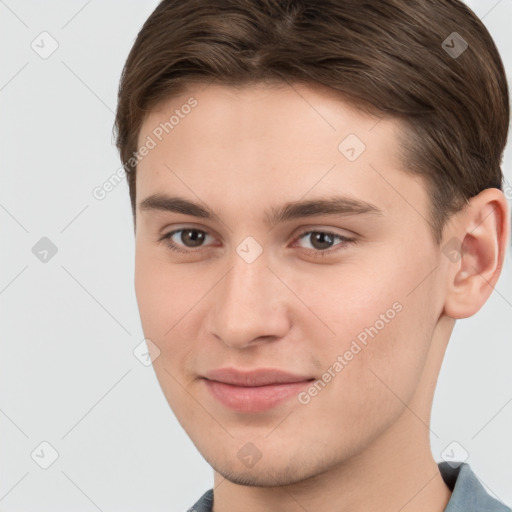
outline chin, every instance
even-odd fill
[[[232,469],[222,468],[218,469],[214,467],[215,471],[234,484],[253,487],[279,487],[298,483],[308,478],[308,476],[303,475],[301,471],[293,471],[289,470],[275,471],[271,472],[261,468],[257,471],[253,470],[239,471],[238,472]]]
[[[205,457],[205,458],[212,468],[226,479],[234,484],[255,487],[275,487],[296,484],[308,479],[316,476],[329,469],[325,466],[325,462],[316,461],[316,464],[302,462],[291,459],[286,462],[276,460],[262,459],[251,469],[242,467],[238,459],[229,462],[213,460]]]

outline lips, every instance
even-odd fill
[[[225,406],[240,412],[259,412],[270,409],[295,396],[315,378],[308,376],[298,375],[275,369],[257,369],[243,372],[232,368],[223,368],[208,372],[204,377],[204,381],[212,396]]]

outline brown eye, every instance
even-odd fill
[[[322,250],[329,249],[333,243],[335,237],[330,234],[322,232],[314,232],[309,234],[312,246],[317,249]]]
[[[350,243],[355,241],[355,239],[349,238],[335,233],[323,231],[308,231],[299,236],[298,240],[308,239],[310,247],[304,247],[305,251],[312,254],[331,253],[337,251],[337,247],[331,250],[332,247],[340,246],[339,249],[341,249]],[[335,243],[336,239],[340,241],[339,243]]]
[[[184,253],[193,252],[194,248],[201,248],[208,234],[203,231],[193,228],[182,228],[163,235],[158,241],[164,241],[169,248],[175,251]]]
[[[189,247],[197,247],[201,245],[205,238],[205,233],[201,231],[197,230],[189,229],[180,230],[182,235],[179,237],[184,244]]]

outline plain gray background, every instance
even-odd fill
[[[213,484],[213,472],[192,445],[169,408],[151,366],[144,366],[132,353],[143,339],[133,287],[134,241],[128,190],[125,179],[101,201],[92,192],[120,170],[119,158],[113,145],[112,130],[120,72],[138,31],[157,4],[157,0],[80,0],[66,1],[0,0],[0,137],[1,145],[0,224],[2,231],[0,257],[0,304],[2,319],[0,422],[1,429],[0,508],[3,512],[185,511]],[[458,322],[448,348],[434,400],[431,438],[434,457],[439,461],[450,454],[467,459],[490,493],[512,505],[512,383],[510,365],[512,357],[512,263],[509,249],[503,273],[488,303],[476,316]],[[490,30],[501,52],[509,75],[512,69],[512,0],[474,0],[468,2]],[[512,185],[512,156],[509,144],[504,166],[508,182]],[[52,462],[52,449],[59,455],[46,470],[40,466]]]

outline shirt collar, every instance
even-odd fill
[[[452,494],[444,512],[511,512],[511,509],[488,494],[467,463],[461,463],[457,465],[453,463],[441,462],[438,466],[443,479],[452,492]]]

